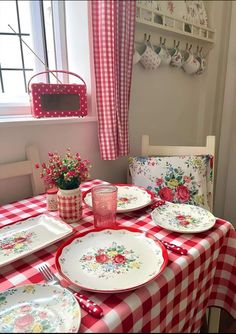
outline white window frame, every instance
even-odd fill
[[[88,115],[82,118],[78,117],[44,118],[33,118],[31,114],[29,100],[22,102],[18,101],[9,103],[4,105],[0,102],[0,126],[16,126],[36,124],[38,125],[63,123],[67,124],[74,123],[97,122],[95,86],[95,79],[93,73],[93,68],[90,51],[91,43],[89,39],[88,8],[88,0],[73,1],[75,0],[57,1],[53,1],[54,28],[55,40],[55,46],[57,57],[57,62],[58,70],[62,68],[78,74],[85,80],[87,88],[88,104]],[[69,76],[65,75],[60,79],[66,84],[68,79],[72,84],[75,76]],[[5,112],[1,112],[2,107]]]
[[[56,57],[56,69],[62,68],[64,69],[68,69],[67,47],[66,38],[65,10],[64,1],[52,1],[53,22],[54,38],[54,45]],[[35,0],[30,2],[31,10],[32,38],[34,43],[32,47],[31,47],[41,60],[45,63],[45,56],[44,51],[42,45],[44,45],[43,37],[42,33],[43,29],[41,17],[40,0]],[[0,101],[0,118],[6,118],[9,116],[27,116],[31,115],[31,109],[29,100],[29,96],[25,95],[27,96],[21,98],[17,97],[17,98],[12,97],[10,101],[7,99],[2,98],[2,101]],[[45,66],[37,60],[35,67],[35,73],[41,72],[45,70]],[[67,76],[62,77],[63,82],[67,82]],[[42,75],[38,78],[42,80]],[[35,82],[39,81],[35,77]]]

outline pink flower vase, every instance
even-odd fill
[[[81,191],[79,187],[78,188],[69,190],[59,189],[58,194],[57,192],[58,209],[59,217],[67,223],[73,223],[77,222],[81,219],[82,215],[82,204]]]

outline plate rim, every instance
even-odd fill
[[[69,333],[76,333],[79,331],[81,324],[82,317],[82,313],[80,305],[74,294],[64,287],[58,284],[57,285],[53,285],[48,283],[28,283],[26,284],[25,284],[17,286],[13,286],[0,292],[0,294],[2,294],[8,291],[13,289],[17,289],[18,290],[28,286],[34,286],[47,287],[54,288],[58,289],[67,290],[68,292],[75,301],[76,301],[77,307],[80,312],[80,314],[76,330]],[[17,303],[16,304],[17,306]]]
[[[152,281],[158,277],[163,271],[166,267],[168,263],[169,258],[167,250],[165,246],[159,241],[156,236],[147,231],[143,231],[139,229],[131,227],[121,226],[114,226],[116,227],[104,228],[94,228],[84,232],[78,233],[65,241],[59,248],[56,253],[55,258],[55,265],[57,270],[61,277],[62,277],[71,285],[86,291],[90,291],[100,293],[117,293],[130,291],[144,286]],[[158,273],[148,280],[138,285],[129,288],[112,290],[103,290],[90,288],[81,285],[74,282],[62,272],[61,266],[59,262],[60,255],[61,255],[64,248],[73,242],[77,238],[86,236],[87,234],[99,232],[104,230],[125,230],[131,232],[143,234],[145,237],[150,238],[156,242],[160,247],[162,252],[163,262]]]
[[[214,223],[209,227],[207,227],[199,231],[181,230],[178,229],[173,227],[174,228],[165,227],[157,222],[154,218],[154,211],[159,211],[157,210],[161,208],[160,207],[156,207],[151,213],[152,221],[160,227],[166,230],[179,233],[190,234],[201,233],[210,230],[216,224],[216,220],[217,220],[215,216],[208,210],[204,208],[200,207],[197,208],[204,210],[205,211],[206,211],[212,215],[212,218],[214,218]],[[176,203],[168,202],[166,201],[167,204],[183,205],[190,207],[197,207],[197,206],[190,204],[180,203]]]
[[[113,183],[110,185],[122,187],[127,186],[131,188],[131,187],[135,187],[145,191],[147,193],[151,196],[150,202],[136,208],[126,209],[117,209],[116,213],[123,213],[135,211],[143,208],[152,204],[154,200],[155,196],[155,194],[151,191],[141,186],[139,186],[132,184],[117,183]],[[85,197],[86,197],[88,193],[90,193],[92,189],[95,186],[92,186],[92,187],[84,192],[83,191],[82,197],[83,203],[88,207],[91,209],[92,209],[92,206],[88,205],[85,201]]]
[[[2,226],[0,226],[0,233],[2,229],[13,226],[18,223],[27,221],[44,215],[55,220],[60,224],[66,225],[70,230],[62,236],[62,235],[56,239],[49,242],[46,242],[46,241],[37,247],[27,252],[20,254],[16,254],[15,258],[10,259],[6,259],[6,261],[2,262],[0,260],[0,268],[21,259],[30,255],[42,249],[47,246],[48,247],[70,235],[77,230],[72,226],[61,220],[60,219],[59,217],[48,214],[50,213],[45,212],[42,212],[34,214],[27,218],[22,218],[8,224],[6,224]],[[0,234],[0,239],[1,239],[1,235]]]

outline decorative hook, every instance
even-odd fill
[[[164,38],[164,42],[161,44],[164,46],[166,42],[166,38]]]
[[[188,43],[186,43],[186,50],[188,50]]]
[[[162,37],[160,37],[160,46],[162,43]]]
[[[200,51],[199,52],[201,56],[203,48],[204,47],[201,47]]]
[[[176,48],[178,48],[180,44],[180,41],[178,41],[177,45],[176,43]]]
[[[144,40],[145,42],[147,38],[147,34],[145,33],[144,33]]]
[[[192,44],[191,44],[188,50],[190,53],[192,46]]]
[[[148,43],[150,41],[151,35],[149,34],[147,41]]]

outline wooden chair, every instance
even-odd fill
[[[37,147],[33,146],[34,145],[30,145],[26,147],[26,157],[27,159],[23,161],[14,162],[10,163],[0,164],[0,180],[19,176],[30,175],[32,188],[32,192],[34,196],[45,192],[44,184],[43,183],[40,177],[40,173],[38,169],[35,168],[35,164],[40,162],[39,152],[38,151]]]
[[[206,136],[206,146],[156,146],[150,144],[149,135],[142,135],[141,154],[143,156],[167,156],[190,155],[211,155],[215,158],[215,136]],[[208,321],[207,319],[208,327],[208,333],[214,333],[218,332],[219,328],[220,314],[220,308],[210,307],[207,311]],[[213,173],[212,192],[211,203],[209,205],[212,212],[213,210],[213,198],[214,176],[214,163],[213,165]]]

